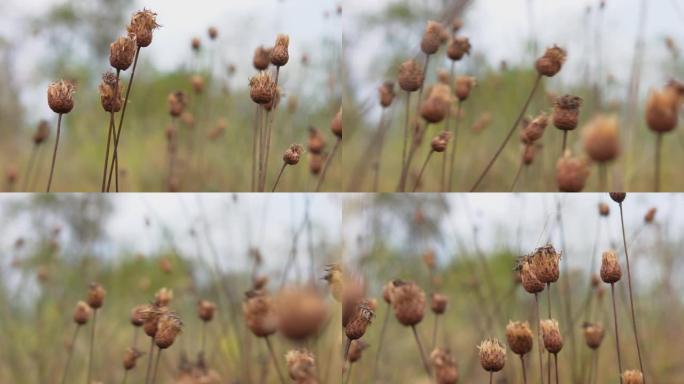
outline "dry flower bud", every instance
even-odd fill
[[[211,40],[216,40],[218,36],[218,30],[216,27],[212,26],[208,28],[208,35]]]
[[[172,312],[168,312],[160,316],[158,323],[158,329],[154,337],[154,341],[158,348],[163,349],[169,348],[174,342],[178,334],[182,331],[183,323],[178,314]]]
[[[255,290],[246,293],[246,298],[242,305],[243,315],[247,326],[254,335],[258,337],[266,337],[276,332],[277,328],[277,318],[271,297],[262,291]]]
[[[378,89],[379,93],[379,97],[381,106],[385,108],[389,107],[392,103],[396,95],[394,91],[394,83],[390,81],[386,81]]]
[[[193,75],[191,78],[191,85],[195,94],[199,94],[203,93],[205,87],[205,83],[204,78],[200,75]]]
[[[565,61],[566,57],[566,51],[559,47],[554,45],[553,47],[549,48],[545,51],[544,55],[538,59],[535,64],[536,69],[539,74],[544,76],[551,77],[555,76],[561,69]]]
[[[289,60],[289,54],[288,50],[289,42],[289,36],[282,34],[278,34],[276,38],[276,42],[274,46],[270,56],[270,60],[272,64],[278,67],[286,65]]]
[[[655,207],[651,207],[647,212],[644,217],[644,222],[648,224],[652,223],[654,221],[657,210]]]
[[[161,26],[156,21],[157,14],[144,8],[142,11],[139,11],[134,14],[127,29],[129,36],[135,37],[136,44],[140,47],[146,47],[151,44],[153,36],[153,31]]]
[[[565,155],[558,160],[556,170],[556,179],[558,187],[561,192],[580,192],[584,187],[589,176],[589,171],[586,159],[578,157],[572,157],[570,151],[566,150]]]
[[[323,136],[318,129],[314,127],[310,127],[309,132],[307,146],[309,152],[313,154],[318,154],[322,153],[322,152],[325,147],[325,140]]]
[[[609,195],[612,200],[617,203],[621,203],[625,200],[626,196],[626,193],[624,192],[610,192]]]
[[[56,114],[67,114],[74,108],[74,101],[73,96],[75,92],[75,87],[72,82],[65,80],[61,80],[50,84],[47,91],[48,105]]]
[[[667,87],[662,90],[652,90],[648,98],[646,106],[646,121],[648,126],[653,132],[660,133],[665,133],[671,131],[677,126],[678,120],[678,113],[680,101],[680,96],[676,89],[672,87]]]
[[[143,330],[148,336],[153,338],[156,334],[158,330],[158,326],[159,320],[161,316],[167,313],[168,309],[165,307],[158,307],[154,305],[148,305],[141,314],[145,321],[143,325]]]
[[[598,207],[599,207],[599,211],[600,215],[605,217],[610,215],[610,209],[607,203],[601,202]]]
[[[136,327],[142,326],[145,322],[148,316],[149,311],[151,306],[148,304],[144,304],[142,305],[138,305],[133,308],[131,312],[130,319],[132,325]]]
[[[611,115],[612,116],[598,115],[589,122],[583,129],[583,142],[585,151],[590,158],[597,162],[605,162],[613,160],[619,155],[620,150],[620,146],[618,130],[618,121],[617,116]]]
[[[545,348],[547,349],[547,351],[553,354],[557,354],[562,349],[563,345],[563,339],[559,329],[558,322],[554,319],[540,320],[540,327]]]
[[[433,293],[431,296],[431,308],[432,312],[439,315],[444,314],[447,308],[448,304],[448,298],[446,295],[438,293]]]
[[[89,286],[87,297],[87,302],[90,307],[94,309],[98,309],[98,308],[102,307],[105,295],[105,291],[103,287],[98,283],[92,282]]]
[[[455,80],[455,93],[460,101],[465,101],[468,97],[472,89],[476,84],[475,78],[470,76],[457,76]]]
[[[422,103],[420,111],[421,117],[429,123],[440,123],[446,116],[451,104],[451,94],[448,86],[443,84],[437,83],[432,88],[429,97]]]
[[[535,142],[541,138],[548,124],[548,120],[547,116],[543,113],[542,113],[536,117],[528,124],[525,127],[521,132],[521,140],[526,144],[531,144]]]
[[[350,340],[355,340],[359,339],[364,335],[374,316],[374,311],[371,304],[368,300],[364,300],[357,304],[353,314],[349,322],[344,326],[345,334]]]
[[[451,137],[451,131],[443,131],[433,138],[431,142],[431,146],[432,150],[439,153],[444,152],[447,148],[448,143]]]
[[[356,362],[361,359],[362,353],[365,349],[369,347],[369,346],[365,341],[361,340],[353,340],[350,344],[348,354],[348,360],[352,363]]]
[[[602,341],[604,336],[604,330],[603,326],[599,323],[588,323],[583,325],[583,330],[585,341],[588,347],[592,349],[596,349],[600,347]]]
[[[623,384],[642,384],[643,382],[643,374],[638,370],[626,370],[626,371],[622,373],[622,376]]]
[[[107,112],[119,112],[122,108],[123,104],[122,91],[122,86],[114,73],[110,72],[106,72],[102,77],[102,82],[99,86],[99,90],[102,108]]]
[[[213,319],[216,309],[216,305],[212,302],[205,300],[199,300],[198,305],[198,316],[201,320],[205,322],[209,322]]]
[[[73,317],[74,321],[79,325],[85,325],[89,321],[92,311],[86,302],[82,301],[79,301],[76,306]]]
[[[515,354],[524,355],[530,352],[533,346],[533,335],[527,322],[510,321],[506,327],[506,336],[509,347]]]
[[[552,245],[547,245],[542,247],[537,248],[531,256],[530,259],[535,276],[543,283],[551,283],[555,282],[559,279],[560,275],[559,263],[561,256]]]
[[[481,343],[478,347],[481,366],[488,372],[497,372],[503,369],[506,359],[506,349],[499,340],[488,338],[481,342]]]
[[[283,156],[283,160],[286,164],[291,165],[295,165],[299,162],[301,155],[303,152],[303,147],[298,144],[292,144],[285,152]]]
[[[290,378],[297,384],[318,384],[318,376],[316,368],[315,359],[313,354],[306,350],[289,350],[286,355],[285,358]]]
[[[424,76],[422,68],[417,64],[415,60],[411,59],[402,63],[399,68],[398,79],[399,84],[402,90],[409,92],[413,92],[418,90],[421,86],[424,80]]]
[[[50,126],[47,120],[41,120],[38,125],[35,133],[34,134],[32,139],[35,145],[40,145],[48,139],[49,136]]]
[[[309,169],[311,174],[314,175],[319,175],[322,170],[323,165],[326,159],[326,156],[322,154],[311,153],[310,157],[309,158]]]
[[[135,37],[125,36],[121,36],[110,45],[110,65],[114,68],[121,71],[126,71],[132,64],[136,55],[137,47]]]
[[[453,384],[458,383],[459,375],[455,360],[451,353],[448,349],[440,348],[435,348],[431,354],[430,359],[434,372],[436,384]]]
[[[154,304],[159,307],[167,307],[170,303],[174,296],[172,290],[165,287],[162,287],[155,295],[155,297]]]
[[[612,284],[618,282],[621,278],[622,274],[621,270],[616,253],[611,250],[609,250],[602,253],[602,262],[600,270],[600,275],[602,280],[606,283]]]
[[[125,370],[130,370],[134,369],[136,365],[137,359],[144,354],[135,347],[129,347],[124,354],[123,361],[123,366]]]
[[[578,124],[579,114],[579,109],[582,103],[582,99],[580,97],[569,95],[566,95],[559,97],[554,100],[553,121],[554,126],[561,130],[574,130]]]
[[[391,304],[392,300],[392,293],[394,286],[392,282],[390,281],[383,286],[383,299],[387,304]]]
[[[273,99],[276,90],[276,86],[270,75],[266,72],[261,72],[250,79],[250,97],[255,103],[263,105],[270,103]]]
[[[471,45],[467,37],[462,37],[458,36],[450,39],[447,48],[447,55],[450,59],[454,61],[458,61],[462,59],[464,55],[469,55],[470,53]]]
[[[253,66],[259,71],[263,71],[267,69],[270,64],[270,59],[272,48],[267,48],[263,46],[260,46],[255,49],[253,59]]]
[[[324,301],[317,291],[307,287],[294,286],[283,288],[278,294],[275,305],[278,321],[278,329],[285,337],[295,340],[302,340],[314,335],[318,332],[328,316],[327,309]]]
[[[177,91],[169,94],[167,101],[168,105],[169,113],[172,117],[180,117],[184,112],[188,102],[186,95],[182,91]]]
[[[406,326],[412,326],[417,324],[423,319],[425,308],[425,295],[423,290],[413,282],[406,282],[396,279],[393,283],[394,287],[392,291],[392,305],[395,316],[400,323]]]
[[[428,21],[426,28],[422,37],[421,44],[421,49],[426,55],[430,55],[436,53],[443,41],[444,29],[441,23],[434,21]]]
[[[517,268],[520,274],[522,285],[525,290],[529,293],[535,294],[543,291],[545,286],[544,283],[539,280],[535,274],[532,267],[530,257],[526,256],[519,260]]]

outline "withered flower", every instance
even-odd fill
[[[85,325],[89,320],[92,313],[91,307],[87,303],[83,301],[79,301],[76,306],[73,317],[74,321],[79,325]]]
[[[147,9],[144,9],[135,13],[132,17],[127,29],[129,36],[135,37],[135,40],[138,47],[147,47],[151,44],[154,30],[160,27],[160,26],[156,21],[157,14]]]
[[[565,61],[566,57],[566,51],[558,46],[554,45],[553,47],[547,49],[542,57],[538,58],[535,64],[536,69],[539,74],[544,76],[551,77],[555,76],[561,69]]]
[[[99,86],[99,90],[102,108],[107,112],[115,113],[120,111],[123,105],[122,90],[122,86],[113,72],[106,72],[102,77],[102,82]]]
[[[121,71],[126,71],[133,63],[136,53],[136,45],[135,36],[132,37],[128,36],[124,36],[117,38],[110,46],[110,54],[109,58],[111,67]]]
[[[250,97],[255,103],[263,105],[271,102],[274,96],[276,87],[275,83],[268,72],[261,72],[250,79],[249,85],[250,87]]]
[[[533,335],[528,323],[526,322],[510,321],[506,327],[506,337],[509,346],[514,353],[520,355],[524,355],[530,352],[533,346]]]
[[[544,345],[548,352],[553,354],[557,354],[562,349],[563,345],[563,339],[559,329],[558,322],[554,319],[540,320],[540,327],[542,335]]]
[[[87,297],[87,302],[89,306],[95,310],[102,307],[104,299],[106,292],[102,286],[96,282],[92,282],[89,286]]]
[[[242,305],[243,313],[246,325],[255,336],[260,337],[266,337],[276,332],[278,320],[271,297],[263,291],[251,291],[246,293],[246,298]]]
[[[605,283],[612,284],[618,282],[621,278],[622,274],[620,266],[615,251],[609,250],[602,253],[602,262],[600,270],[600,274],[601,278]]]
[[[289,54],[288,50],[289,42],[289,36],[282,34],[278,34],[276,38],[275,46],[274,46],[270,56],[271,63],[277,67],[285,66],[289,60]]]
[[[171,311],[160,316],[158,323],[158,329],[154,337],[154,341],[158,348],[163,349],[169,348],[174,342],[178,334],[182,331],[183,323],[178,314]]]
[[[424,76],[422,68],[417,64],[415,60],[411,59],[402,63],[399,67],[398,82],[402,90],[409,92],[413,92],[418,90],[421,86],[423,82]]]
[[[392,298],[392,305],[395,316],[400,323],[406,326],[413,326],[419,323],[423,319],[425,308],[425,296],[424,292],[418,285],[413,282],[406,282],[399,280],[393,281]]]
[[[481,342],[481,343],[478,347],[481,366],[488,372],[497,372],[503,369],[506,359],[506,349],[499,340],[488,338]]]
[[[67,114],[74,108],[74,101],[73,96],[75,92],[75,87],[72,82],[65,80],[61,80],[50,84],[47,91],[48,105],[56,114]]]
[[[283,160],[286,164],[291,165],[296,165],[300,161],[300,157],[303,152],[303,147],[298,144],[292,144],[285,152],[283,156]]]

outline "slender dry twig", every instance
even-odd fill
[[[611,283],[611,296],[613,309],[614,319],[614,323],[616,342],[616,347],[618,363],[618,370],[619,370],[618,374],[620,378],[620,383],[623,383],[622,376],[622,362],[620,350],[619,333],[618,327],[617,314],[615,300],[614,283]]]
[[[67,356],[67,358],[61,382],[63,384],[65,384],[73,354],[73,351],[75,347],[75,342],[79,331],[81,327],[80,325],[77,325],[75,329],[74,333],[72,337]]]
[[[278,361],[271,342],[268,336],[263,337],[265,340],[270,354],[275,368],[280,380],[281,384],[286,384],[286,382],[283,375],[280,370],[278,363]]]
[[[431,371],[425,355],[423,346],[420,340],[420,338],[417,332],[415,325],[412,325],[411,327],[418,347],[423,365],[427,375],[431,377]]]
[[[373,382],[377,382],[377,378],[379,361],[383,344],[384,337],[389,317],[390,311],[390,307],[388,303],[387,308],[381,329],[380,336],[378,344],[378,348],[376,354],[374,365]]]
[[[406,163],[407,149],[407,144],[409,136],[409,127],[410,107],[410,103],[411,93],[408,91],[406,91],[406,108],[404,128],[404,135],[402,151],[402,174]]]
[[[55,144],[52,159],[49,177],[47,187],[47,192],[50,192],[51,185],[53,176],[56,159],[61,129],[61,123],[63,114],[59,114],[58,119],[57,132]]]
[[[91,384],[92,370],[93,363],[94,345],[95,334],[97,315],[97,308],[93,308],[93,319],[91,331],[90,343],[90,347],[88,361],[88,371],[86,384]]]
[[[420,183],[423,174],[432,155],[435,151],[434,150],[430,150],[423,165],[417,178],[414,186],[412,190],[414,192],[416,191]]]
[[[34,145],[29,159],[26,171],[23,182],[22,183],[21,191],[27,192],[27,188],[29,184],[29,180],[30,178],[37,153],[38,153],[39,147],[38,145]]]
[[[448,174],[448,182],[447,180],[448,191],[453,191],[453,177],[457,147],[457,137],[460,119],[462,105],[463,101],[459,101],[455,118],[454,128],[452,134],[452,139],[453,143],[451,148],[451,152],[450,156]]]
[[[146,371],[145,380],[145,384],[149,383],[149,379],[152,367],[152,363],[154,355],[154,345],[155,347],[154,339],[155,338],[151,337],[150,344],[150,348],[147,367]]]
[[[287,165],[288,164],[284,162],[277,177],[271,192],[275,192],[278,185],[280,179]]]
[[[542,354],[542,341],[540,325],[540,313],[539,306],[538,293],[534,293],[535,301],[535,305],[537,317],[536,320],[537,328],[538,348],[539,354],[540,382],[542,384],[544,383],[543,367]]]
[[[524,355],[520,355],[520,359],[522,368],[523,382],[525,384],[527,384],[527,379],[525,363],[524,359]]]
[[[337,151],[337,150],[341,143],[342,139],[338,138],[330,154],[326,160],[325,162],[320,176],[316,187],[316,192],[319,192],[321,187],[323,183],[328,169]]]
[[[161,355],[163,350],[160,348],[158,348],[157,356],[155,365],[154,372],[152,378],[151,384],[155,384],[156,382],[157,374],[160,362]]]
[[[662,143],[662,139],[663,133],[657,133],[656,138],[655,161],[654,187],[654,192],[660,192],[660,183],[661,161]],[[630,293],[631,289],[630,287]],[[631,297],[631,292],[630,296]]]

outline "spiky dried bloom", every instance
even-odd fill
[[[666,87],[661,90],[652,89],[646,102],[646,121],[650,130],[657,133],[664,133],[672,131],[677,125],[678,121],[678,113],[680,102],[680,95],[674,87]]]
[[[442,348],[435,348],[430,355],[431,366],[433,367],[436,384],[454,384],[458,382],[459,374],[455,360],[450,351],[450,350]]]
[[[510,321],[510,319],[506,327],[506,337],[509,346],[514,353],[520,355],[524,355],[530,352],[533,346],[533,335],[528,323],[529,322]]]
[[[213,319],[216,309],[216,304],[210,301],[202,299],[198,301],[198,306],[197,308],[198,312],[198,316],[201,320],[205,322],[209,322]]]
[[[546,319],[540,321],[540,327],[542,335],[544,345],[548,352],[553,354],[557,354],[562,349],[563,345],[563,339],[561,334],[559,328],[558,322],[554,319]]]
[[[425,308],[425,293],[418,285],[413,282],[406,282],[396,279],[393,283],[394,287],[392,291],[392,305],[395,316],[400,323],[406,326],[413,326],[419,323],[423,319]]]
[[[273,302],[271,298],[266,292],[259,290],[254,290],[246,293],[246,298],[242,305],[242,310],[246,325],[255,336],[260,337],[266,337],[276,332],[278,320]]]
[[[267,69],[270,64],[270,60],[272,48],[268,48],[263,46],[260,46],[255,49],[253,57],[253,66],[259,71],[263,71]]]
[[[123,358],[123,366],[125,370],[131,370],[135,368],[137,360],[144,354],[141,351],[134,347],[130,347],[126,349]]]
[[[276,41],[270,56],[270,60],[273,65],[280,67],[286,65],[289,60],[289,54],[288,50],[289,42],[289,36],[284,34],[277,34]]]
[[[642,384],[643,382],[643,375],[641,371],[637,370],[627,370],[622,373],[622,376],[623,384]]]
[[[548,117],[543,112],[530,121],[521,132],[520,135],[522,142],[526,144],[531,144],[542,138],[543,134],[545,130],[548,125]]]
[[[436,53],[440,47],[443,42],[443,38],[445,30],[443,25],[441,23],[434,21],[428,21],[424,32],[422,37],[421,44],[421,49],[425,54],[430,55]]]
[[[50,126],[48,120],[41,120],[38,124],[35,132],[32,138],[34,145],[39,145],[46,141],[49,136]]]
[[[79,325],[85,325],[89,320],[92,313],[91,307],[87,303],[83,301],[79,301],[76,306],[74,312],[73,316],[73,320]]]
[[[314,127],[310,127],[309,132],[307,144],[307,148],[310,153],[314,154],[318,154],[322,153],[322,152],[325,147],[325,138],[318,129]]]
[[[372,304],[366,299],[357,304],[353,315],[352,316],[350,321],[344,326],[345,334],[350,340],[355,340],[359,339],[364,335],[374,316],[375,316]]]
[[[530,256],[524,256],[518,260],[518,263],[516,268],[520,275],[521,281],[523,287],[528,293],[535,294],[543,291],[545,286],[544,283],[539,280],[536,275],[531,264]]]
[[[343,138],[342,137],[343,132],[342,117],[342,107],[340,107],[340,108],[334,117],[331,122],[331,130],[334,135],[339,139]]]
[[[75,86],[71,81],[65,80],[61,80],[57,82],[52,83],[48,86],[47,93],[48,105],[56,114],[67,114],[74,108],[74,101],[73,96],[75,92]]]
[[[613,250],[609,250],[602,253],[602,262],[600,270],[600,274],[601,278],[605,283],[612,284],[618,282],[621,278],[622,274],[620,265],[618,260],[617,255]]]
[[[87,300],[86,300],[88,304],[91,308],[96,309],[101,308],[103,304],[106,292],[103,287],[99,284],[95,282],[91,282],[88,287]]]
[[[158,325],[160,317],[168,312],[169,312],[167,307],[159,307],[155,305],[148,305],[141,314],[144,319],[143,329],[149,337],[154,337],[158,330]]]
[[[504,368],[506,358],[506,350],[503,344],[497,339],[488,338],[481,342],[481,343],[478,347],[481,366],[488,372],[497,372]]]
[[[391,281],[386,283],[383,287],[382,293],[383,299],[387,304],[391,304],[392,300],[392,294],[394,286],[394,285]]]
[[[439,153],[443,152],[447,149],[448,143],[450,140],[452,135],[450,131],[443,131],[433,138],[431,142],[431,146],[432,150]]]
[[[445,119],[451,104],[451,96],[449,86],[439,83],[433,86],[427,99],[422,102],[420,110],[421,117],[429,123],[438,123]]]
[[[154,297],[155,298],[154,303],[156,306],[163,307],[167,307],[170,303],[174,296],[172,290],[165,287],[163,287],[157,291]]]
[[[467,37],[455,36],[457,37],[450,38],[447,48],[447,55],[450,59],[454,61],[458,61],[462,59],[466,55],[470,55],[471,45]]]
[[[176,91],[169,94],[167,101],[168,105],[169,113],[172,117],[180,117],[183,113],[188,103],[188,99],[184,92],[180,91]]]
[[[314,355],[310,352],[304,349],[298,349],[296,350],[291,350],[286,353],[285,358],[290,378],[297,384],[318,384],[318,377]]]
[[[192,76],[190,80],[192,88],[195,94],[202,94],[205,88],[205,81],[203,76],[197,74]]]
[[[138,327],[142,326],[147,318],[147,313],[149,312],[151,305],[149,304],[141,304],[143,305],[138,305],[133,308],[130,315],[130,321],[133,326]]]
[[[251,78],[249,83],[250,89],[250,97],[255,103],[263,105],[270,103],[273,99],[276,89],[275,83],[268,72],[261,72]]]
[[[102,106],[105,111],[114,113],[120,111],[123,105],[122,86],[113,72],[105,72],[102,77],[102,83],[98,86]]]
[[[588,347],[592,349],[596,349],[600,347],[602,341],[604,336],[604,330],[603,326],[599,323],[587,323],[583,325],[583,332],[586,343]]]
[[[161,26],[156,21],[157,14],[145,8],[141,11],[136,12],[132,17],[130,23],[127,27],[128,34],[135,38],[137,46],[142,48],[147,47],[151,44],[153,37],[153,31]]]
[[[348,360],[352,363],[356,362],[361,359],[363,351],[369,347],[368,343],[363,340],[353,340],[350,345],[348,353]]]
[[[533,252],[530,258],[535,275],[542,283],[552,283],[557,281],[560,276],[559,262],[561,258],[561,254],[555,250],[553,246],[549,244],[538,248]]]
[[[551,77],[555,76],[561,69],[565,61],[566,57],[566,51],[558,46],[554,45],[553,47],[547,49],[542,57],[538,58],[535,64],[535,68],[539,74],[544,76]]]
[[[609,195],[612,200],[617,203],[621,203],[625,200],[626,196],[626,193],[624,192],[610,192]]]
[[[211,40],[216,40],[218,36],[218,30],[216,27],[212,26],[208,28],[208,35]]]
[[[398,76],[398,82],[402,90],[409,92],[413,92],[418,90],[421,86],[423,82],[424,78],[423,70],[414,59],[409,59],[401,64],[399,67]]]
[[[644,222],[647,224],[649,224],[653,222],[655,218],[656,212],[657,214],[657,210],[655,207],[651,207],[647,212],[644,217]]]
[[[561,130],[573,130],[577,127],[579,116],[579,110],[583,100],[580,97],[571,95],[564,95],[556,98],[554,101],[554,108],[552,117],[554,126]]]
[[[563,157],[559,158],[556,168],[556,179],[558,187],[561,192],[578,192],[582,191],[589,176],[589,171],[587,162],[585,158],[572,156],[569,150],[566,151]]]
[[[447,308],[448,304],[448,298],[446,295],[438,293],[432,293],[430,306],[433,313],[438,314],[444,314]]]
[[[609,208],[608,204],[604,203],[605,202],[600,202],[598,206],[600,215],[605,217],[609,216],[610,212],[610,208]]]
[[[605,162],[613,160],[619,155],[620,150],[620,146],[618,130],[618,120],[616,115],[597,115],[583,128],[583,143],[585,151],[590,158],[597,162]]]
[[[285,152],[283,156],[283,160],[286,164],[291,165],[295,165],[299,162],[301,155],[303,152],[303,147],[298,144],[292,144]]]
[[[455,80],[454,92],[460,101],[464,101],[468,98],[470,93],[472,89],[476,84],[476,78],[469,76],[457,76]]]
[[[178,334],[182,331],[183,323],[179,315],[173,312],[164,313],[159,319],[158,324],[158,330],[155,335],[154,340],[158,348],[163,349],[169,348],[174,342]]]
[[[279,292],[275,302],[276,311],[278,318],[278,330],[286,337],[295,340],[303,340],[318,333],[318,332],[328,316],[327,308],[324,301],[317,291],[307,287],[295,286],[291,286],[283,289]]]
[[[136,44],[135,37],[125,36],[121,36],[114,41],[110,46],[110,55],[109,57],[110,65],[114,68],[121,71],[126,71],[133,63],[136,53]]]

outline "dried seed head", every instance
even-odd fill
[[[299,162],[301,155],[303,152],[303,147],[298,144],[292,144],[285,152],[283,156],[283,160],[286,164],[291,165],[295,165]]]
[[[624,384],[642,384],[643,382],[643,374],[638,370],[626,370],[626,371],[622,373],[622,377]]]
[[[49,135],[50,128],[49,124],[47,120],[40,120],[37,127],[36,131],[34,134],[32,139],[35,145],[40,145],[48,139]]]
[[[437,81],[443,84],[449,85],[450,80],[450,76],[449,71],[446,70],[442,68],[441,68],[437,70]]]
[[[600,347],[602,341],[604,336],[604,330],[603,326],[599,323],[587,323],[583,325],[583,330],[585,341],[588,347],[592,349],[596,349]]]
[[[358,303],[350,321],[344,326],[345,334],[350,340],[355,340],[359,339],[364,335],[374,316],[373,306],[367,298]]]
[[[216,27],[212,26],[208,28],[208,35],[211,40],[216,40],[218,36],[218,30]]]
[[[647,212],[644,217],[644,222],[648,224],[652,223],[654,221],[657,210],[655,207],[651,207]]]
[[[145,322],[148,316],[150,309],[151,305],[147,304],[138,305],[133,308],[131,312],[130,319],[132,325],[136,327],[142,326]]]
[[[169,110],[169,114],[173,117],[180,117],[184,112],[188,102],[187,96],[181,91],[177,91],[169,94],[167,101]]]
[[[452,32],[455,33],[459,31],[463,27],[464,23],[462,19],[458,17],[454,17],[452,20],[451,25]]]
[[[650,130],[657,133],[665,133],[671,131],[677,126],[678,120],[678,112],[680,101],[680,96],[676,89],[672,87],[666,87],[662,90],[652,90],[648,98],[646,106],[646,121]]]
[[[497,372],[504,368],[506,358],[506,350],[502,343],[498,340],[489,338],[481,342],[481,343],[478,347],[481,366],[488,372]]]
[[[268,284],[269,280],[268,276],[256,276],[253,280],[253,281],[252,285],[254,290],[260,290],[265,289]]]
[[[144,354],[135,347],[129,347],[124,354],[123,361],[123,366],[125,370],[130,370],[134,369],[136,365],[137,359]]]
[[[277,328],[277,318],[272,299],[266,292],[259,290],[255,290],[246,293],[246,298],[242,305],[243,315],[247,326],[256,337],[266,337],[276,332]]]
[[[444,34],[445,30],[441,23],[434,21],[428,21],[426,28],[422,37],[421,44],[421,49],[425,54],[430,55],[436,53],[440,47],[443,42]]]
[[[288,50],[289,42],[289,36],[282,34],[278,34],[276,38],[275,46],[273,48],[270,58],[271,63],[276,66],[279,67],[286,65],[289,60],[289,54]]]
[[[159,307],[155,305],[148,305],[141,314],[145,320],[143,325],[143,329],[148,336],[153,338],[156,334],[158,330],[158,326],[159,320],[162,316],[168,312],[168,307]]]
[[[537,248],[531,256],[530,259],[535,276],[543,283],[552,283],[557,281],[560,275],[559,264],[561,254],[555,250],[555,248],[551,245],[547,245],[542,247]]]
[[[462,37],[458,36],[450,39],[447,48],[447,55],[450,59],[454,61],[458,61],[462,59],[466,55],[470,54],[471,45],[467,37]]]
[[[464,101],[468,98],[470,93],[472,89],[476,84],[476,78],[469,76],[457,76],[455,80],[455,87],[454,87],[456,95],[460,101]]]
[[[348,354],[348,360],[352,363],[356,362],[361,359],[363,351],[369,347],[368,343],[363,340],[358,339],[354,340],[350,343]]]
[[[193,75],[190,80],[191,80],[191,85],[195,94],[202,94],[204,90],[205,86],[205,81],[202,75]]]
[[[553,47],[547,49],[542,57],[538,58],[535,64],[536,69],[539,74],[544,76],[551,77],[555,76],[561,69],[565,61],[566,57],[566,51],[558,46],[554,45]]]
[[[324,301],[317,291],[307,287],[293,286],[295,287],[287,287],[281,290],[276,298],[276,311],[278,318],[278,329],[285,337],[295,340],[302,340],[314,335],[318,332],[328,316],[328,312]]]
[[[168,307],[170,303],[174,296],[172,290],[165,287],[163,287],[156,292],[155,297],[154,304],[159,307]]]
[[[75,322],[79,325],[85,325],[89,320],[92,312],[91,308],[87,303],[83,301],[79,301],[76,306],[73,317],[74,322]]]
[[[87,302],[90,307],[94,309],[102,308],[103,303],[106,292],[103,287],[99,284],[95,282],[91,282],[89,285],[87,297]]]
[[[409,59],[401,64],[399,67],[398,78],[398,82],[402,90],[409,92],[413,92],[418,90],[421,86],[424,80],[424,76],[422,68],[418,65],[416,61],[412,59]]]
[[[183,323],[178,314],[171,311],[160,316],[158,323],[158,329],[154,337],[154,341],[158,348],[163,349],[169,348],[174,342],[178,334],[182,331]]]
[[[427,99],[422,103],[420,112],[423,119],[430,123],[440,123],[446,116],[451,104],[451,96],[449,86],[439,83],[433,86]]]
[[[413,282],[406,282],[396,279],[393,283],[394,287],[392,291],[392,305],[395,316],[400,323],[406,326],[412,326],[418,324],[423,319],[425,308],[425,296],[424,292],[418,285]]]
[[[579,109],[582,103],[582,99],[579,96],[565,95],[556,98],[554,102],[553,119],[553,123],[558,129],[565,130],[574,130],[578,123],[579,113]]]
[[[524,355],[530,352],[533,346],[533,335],[527,322],[510,321],[506,327],[506,337],[509,346],[514,353],[520,355]]]
[[[448,304],[448,298],[446,295],[438,293],[432,293],[431,298],[431,304],[430,302],[432,312],[436,314],[444,314],[447,308]]]
[[[570,151],[566,150],[565,155],[558,160],[556,170],[556,179],[558,187],[561,192],[580,192],[584,187],[589,176],[589,171],[586,159],[578,157],[572,157]]]
[[[601,278],[605,283],[612,284],[618,282],[621,278],[622,274],[621,270],[616,253],[611,250],[609,250],[602,253],[602,262],[600,270],[600,274]]]
[[[147,47],[151,44],[154,30],[160,27],[160,26],[156,21],[157,14],[147,9],[144,9],[135,13],[132,17],[127,29],[129,36],[134,37],[138,47]]]
[[[600,215],[605,217],[609,216],[610,212],[610,208],[609,208],[608,204],[604,203],[605,202],[600,202],[598,206]]]
[[[612,200],[617,203],[621,203],[625,200],[626,196],[626,193],[624,192],[610,192],[609,195]]]
[[[396,95],[394,91],[394,83],[390,81],[386,81],[378,88],[380,103],[383,108],[389,107],[392,103]]]
[[[123,105],[122,86],[113,72],[106,72],[102,77],[102,82],[99,86],[99,90],[102,108],[107,112],[119,112]]]
[[[433,138],[431,142],[431,146],[432,150],[439,153],[444,152],[447,148],[448,143],[451,137],[451,131],[443,131]]]
[[[75,87],[73,83],[67,80],[62,80],[50,84],[47,91],[48,105],[56,114],[67,114],[74,108],[74,101],[73,96],[75,92]]]
[[[326,159],[326,156],[322,154],[311,153],[310,157],[309,158],[309,170],[311,174],[315,176],[320,174],[322,170],[323,165]]]
[[[272,99],[269,103],[264,104],[263,107],[265,110],[270,112],[272,110],[280,103],[280,101],[282,90],[280,87],[275,87],[275,92]]]
[[[307,146],[308,151],[313,154],[318,154],[322,153],[322,152],[325,147],[325,140],[323,136],[319,130],[314,127],[310,127],[309,132]]]
[[[518,260],[518,264],[516,268],[520,275],[522,285],[525,290],[529,293],[535,294],[543,291],[545,286],[544,283],[539,280],[535,274],[532,266],[531,261],[529,256],[524,256]]]
[[[261,72],[250,79],[250,97],[255,103],[263,105],[270,103],[273,99],[276,89],[275,83],[267,72]]]
[[[534,145],[525,145],[523,151],[522,160],[524,165],[531,165],[533,162],[536,153],[536,149]]]
[[[109,58],[111,67],[121,71],[126,71],[133,63],[136,53],[136,44],[135,37],[125,36],[121,36],[110,45],[110,54]]]
[[[318,383],[318,376],[316,368],[315,359],[313,354],[306,350],[302,349],[303,350],[291,350],[286,353],[285,358],[290,378],[297,384],[314,384]]]
[[[267,69],[270,64],[270,59],[272,48],[267,48],[263,46],[260,46],[255,49],[253,59],[253,66],[259,71],[263,71]]]
[[[563,341],[562,336],[559,330],[558,322],[554,319],[540,320],[540,327],[545,348],[547,349],[547,351],[553,354],[557,354],[562,349],[563,345]]]
[[[521,132],[520,136],[523,143],[527,144],[531,144],[535,142],[541,138],[548,124],[548,118],[543,112],[529,122]]]
[[[451,353],[448,349],[440,348],[435,348],[431,354],[430,359],[434,372],[436,384],[454,384],[458,382],[459,375],[455,360]]]
[[[205,322],[209,322],[213,319],[216,309],[216,305],[212,302],[205,300],[199,300],[198,305],[198,316],[201,320]]]
[[[617,116],[598,115],[589,122],[583,129],[583,142],[585,151],[590,158],[597,162],[605,162],[613,160],[619,155],[620,149],[618,130],[618,121]]]
[[[331,122],[331,130],[334,135],[339,139],[343,138],[342,137],[343,130],[342,121],[342,107],[340,107],[340,108],[334,117]]]

